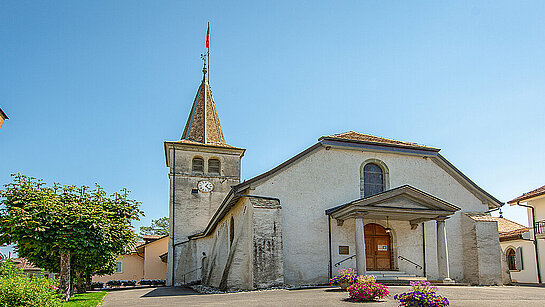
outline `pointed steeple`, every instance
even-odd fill
[[[216,145],[226,145],[218,116],[210,87],[207,78],[206,60],[203,69],[203,78],[198,90],[181,139],[205,144]]]

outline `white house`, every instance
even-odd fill
[[[297,285],[323,284],[342,267],[355,267],[359,274],[374,274],[384,279],[409,278],[488,285],[502,284],[501,252],[496,221],[482,220],[476,217],[488,216],[488,211],[500,207],[502,203],[478,186],[440,154],[437,148],[358,133],[353,131],[320,137],[313,145],[267,172],[240,183],[240,163],[245,150],[229,145],[225,141],[205,72],[180,141],[165,142],[166,163],[170,171],[170,234],[167,283],[173,285],[198,281],[215,287],[251,289],[281,284]]]
[[[508,202],[511,205],[519,205],[527,208],[528,223],[531,227],[519,230],[514,233],[508,240],[503,239],[500,233],[500,239],[503,253],[508,260],[508,264],[513,282],[526,283],[542,283],[545,276],[545,195],[545,186],[541,187],[526,193]]]

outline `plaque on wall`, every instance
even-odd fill
[[[349,246],[339,246],[339,254],[342,255],[348,255],[349,253]]]

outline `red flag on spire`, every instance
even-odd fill
[[[209,42],[210,30],[210,26],[208,21],[208,25],[206,37],[206,48],[209,48]]]

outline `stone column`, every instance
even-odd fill
[[[438,219],[436,225],[437,223],[437,249],[438,267],[439,279],[445,281],[452,281],[450,278],[449,271],[448,254],[446,233],[445,224],[445,219]]]
[[[358,275],[365,275],[366,271],[366,261],[365,248],[364,225],[363,216],[355,216],[355,228],[356,251],[356,269]]]

